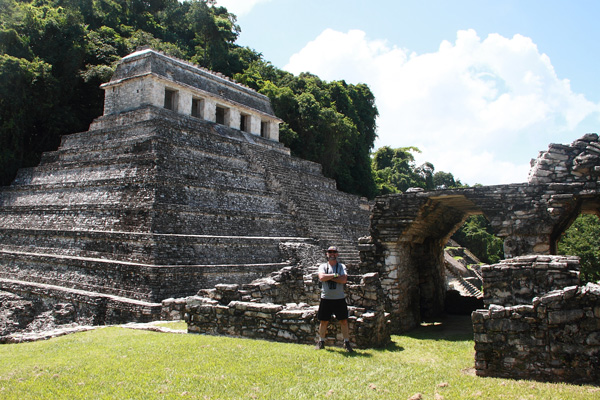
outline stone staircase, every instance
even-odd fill
[[[65,136],[58,150],[44,154],[38,167],[21,170],[11,186],[0,188],[0,278],[22,289],[28,284],[47,285],[150,302],[193,294],[199,289],[222,283],[247,283],[286,266],[286,255],[279,247],[284,242],[339,246],[343,263],[358,263],[357,238],[368,233],[369,204],[364,199],[336,191],[333,181],[322,176],[320,165],[292,157],[280,146],[237,130],[183,116],[174,116],[164,109],[138,111],[153,118],[140,120],[135,111],[131,112],[134,123],[123,125],[103,117],[102,128]]]
[[[324,249],[332,245],[337,246],[340,252],[340,258],[346,265],[357,266],[360,260],[358,248],[358,237],[368,235],[370,205],[366,199],[338,191],[334,180],[326,178],[321,174],[321,165],[295,158],[291,163],[271,152],[252,148],[250,156],[258,161],[273,186],[280,188],[283,201],[287,203],[291,214],[295,216],[300,225],[303,236],[311,237],[318,241],[319,245]]]
[[[448,249],[444,251],[444,262],[446,267],[445,269],[447,276],[448,285],[458,291],[462,296],[469,297],[474,297],[480,299],[484,298],[481,289],[481,282],[479,273],[474,269],[469,269],[464,265],[453,257],[454,252],[453,249]],[[479,282],[479,288],[471,281]],[[466,250],[461,248],[461,251]]]

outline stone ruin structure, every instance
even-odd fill
[[[482,268],[484,302],[489,309],[474,312],[477,370],[478,375],[544,379],[550,378],[592,382],[598,379],[597,371],[600,361],[597,332],[600,327],[600,302],[598,285],[579,286],[578,262],[571,258],[547,258],[555,253],[558,239],[580,213],[600,214],[600,142],[597,134],[588,134],[569,145],[553,144],[534,161],[527,183],[407,193],[376,198],[371,220],[370,237],[360,238],[361,270],[379,273],[393,332],[400,332],[416,327],[420,322],[439,315],[443,311],[445,295],[443,246],[469,215],[483,214],[489,221],[496,235],[504,239],[505,260],[497,265]],[[535,368],[535,372],[514,371],[512,367],[525,365]],[[530,357],[537,352],[544,352],[537,357]],[[521,259],[525,254],[534,258]]]
[[[22,328],[35,322],[36,314],[51,312],[57,319],[86,324],[107,324],[134,321],[148,321],[160,318],[163,300],[194,295],[202,288],[212,288],[220,283],[244,285],[290,266],[303,247],[321,249],[336,243],[346,264],[358,264],[357,238],[368,233],[370,203],[366,199],[338,191],[334,180],[323,177],[320,165],[290,156],[290,150],[278,142],[280,120],[275,116],[268,98],[246,87],[188,63],[150,50],[142,50],[121,59],[111,80],[103,86],[105,93],[104,115],[94,120],[88,131],[63,136],[59,150],[43,154],[40,166],[20,170],[12,185],[0,188],[0,292],[11,305],[12,324]]]
[[[579,262],[578,257],[531,255],[504,260],[499,264],[482,268],[487,309],[476,310],[472,315],[476,355],[475,366],[477,375],[562,382],[597,384],[600,379],[600,284],[580,285],[578,272]]]
[[[351,304],[352,339],[360,348],[387,344],[390,332],[400,333],[442,313],[446,292],[444,264],[453,264],[443,250],[450,236],[470,215],[483,214],[503,241],[508,261],[481,270],[486,308],[473,314],[478,375],[515,376],[510,370],[535,352],[558,350],[553,356],[535,358],[535,366],[546,371],[529,377],[545,379],[559,370],[597,367],[598,286],[579,287],[574,259],[550,257],[560,236],[580,213],[599,213],[600,144],[597,135],[589,134],[569,145],[552,145],[533,162],[528,183],[408,193],[378,197],[374,203],[335,190],[335,182],[322,176],[320,165],[295,158],[278,141],[278,123],[267,98],[223,77],[148,49],[125,57],[106,86],[105,113],[91,124],[89,131],[65,136],[58,151],[44,154],[39,167],[21,170],[11,186],[0,189],[0,299],[14,305],[12,322],[21,326],[32,322],[37,306],[60,321],[99,324],[185,318],[191,331],[310,343],[314,338],[317,285],[315,269],[321,249],[332,243],[339,246],[352,274],[348,287]],[[590,374],[564,374],[565,379],[586,380]],[[502,345],[505,338],[513,348]]]
[[[394,331],[403,331],[417,326],[421,321],[440,314],[444,305],[444,246],[450,237],[470,215],[482,214],[488,219],[496,235],[504,240],[505,258],[531,254],[555,254],[558,239],[580,213],[600,213],[600,186],[597,179],[600,174],[600,143],[596,134],[588,134],[568,146],[553,144],[535,160],[527,183],[415,192],[377,197],[371,216],[370,237],[361,238],[359,245],[361,249],[361,272],[379,272],[388,304],[387,308],[392,314],[392,322]]]

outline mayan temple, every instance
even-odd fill
[[[20,170],[12,185],[0,188],[0,290],[28,297],[71,302],[91,311],[95,323],[156,319],[162,299],[193,295],[200,289],[220,283],[246,283],[286,266],[289,260],[282,248],[284,243],[309,243],[323,247],[333,243],[340,247],[346,263],[358,262],[357,239],[369,233],[369,204],[366,199],[337,191],[334,181],[323,176],[319,164],[292,157],[289,150],[278,141],[280,120],[275,116],[268,98],[220,75],[151,50],[141,50],[122,59],[110,81],[102,86],[105,91],[104,114],[92,122],[88,131],[63,136],[59,150],[43,154],[39,167]]]

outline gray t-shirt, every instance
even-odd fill
[[[342,284],[330,281],[321,282],[321,298],[332,300],[337,299],[341,299],[345,298],[344,288],[344,284]],[[328,262],[320,265],[319,268],[319,273],[330,274],[336,273],[340,275],[346,275],[346,268],[344,264],[338,262],[336,265],[332,266]]]

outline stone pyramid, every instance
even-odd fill
[[[333,243],[341,247],[346,263],[358,262],[357,238],[368,234],[369,204],[366,199],[337,191],[334,181],[321,175],[321,165],[290,156],[289,150],[278,142],[278,120],[267,98],[221,76],[149,49],[124,57],[110,82],[105,85],[105,114],[94,121],[88,131],[64,136],[58,151],[45,153],[38,167],[20,170],[12,185],[0,189],[0,289],[45,299],[65,299],[105,310],[105,321],[155,318],[161,299],[190,295],[219,283],[246,283],[287,265],[288,255],[282,249],[282,243],[310,243],[324,247]]]

